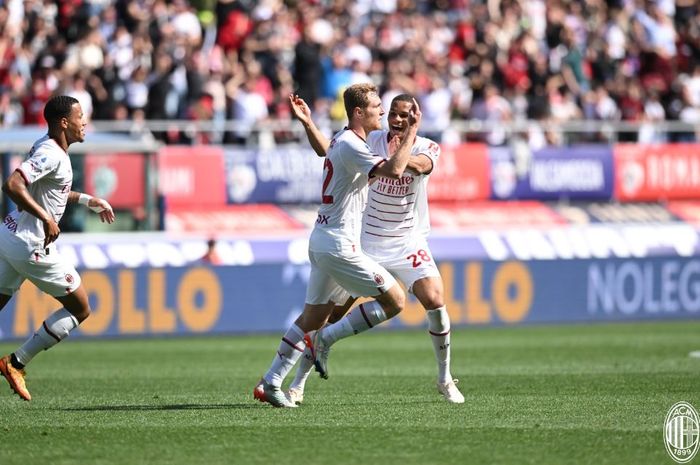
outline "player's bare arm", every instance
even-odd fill
[[[26,211],[40,220],[43,224],[45,236],[44,247],[57,239],[60,233],[60,229],[57,223],[51,215],[34,200],[28,191],[24,177],[16,169],[3,184],[2,191],[17,205],[19,209]]]
[[[402,175],[406,168],[408,163],[413,142],[417,134],[418,128],[422,117],[422,113],[417,101],[413,98],[413,107],[408,120],[408,124],[405,128],[396,152],[384,163],[378,166],[374,172],[374,176],[382,176],[392,178],[398,178]]]
[[[325,157],[330,144],[328,140],[321,132],[312,120],[310,109],[304,100],[297,95],[290,94],[289,99],[292,113],[302,124],[305,130],[308,139],[313,149],[319,157]]]
[[[426,174],[431,172],[433,168],[433,163],[429,156],[422,153],[409,157],[407,168],[419,174]]]
[[[74,191],[71,191],[68,196],[68,203],[78,203],[84,205],[93,211],[99,214],[101,222],[110,224],[114,222],[115,216],[114,212],[110,204],[104,199],[91,196],[91,195]]]

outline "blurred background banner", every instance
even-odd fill
[[[210,222],[219,229],[211,229],[213,235],[207,237],[202,230],[188,231],[185,226],[168,233],[142,233],[79,235],[62,233],[62,240],[57,246],[60,253],[79,269],[104,269],[114,267],[136,268],[149,266],[155,268],[192,266],[204,255],[208,237],[216,238],[221,265],[246,266],[256,264],[308,263],[308,229],[280,209],[269,209],[264,206],[230,206],[233,219],[217,219],[204,209],[191,222]],[[496,219],[476,227],[467,222],[488,210],[480,209],[463,216],[469,226],[456,231],[446,228],[437,230],[427,239],[436,260],[556,260],[604,258],[689,257],[700,255],[700,229],[682,222],[610,223],[571,224],[550,209],[547,222],[502,225],[512,210],[507,209],[493,215]],[[236,227],[245,232],[237,236],[228,231]],[[526,220],[531,213],[526,213],[522,218]],[[246,223],[238,226],[239,221]]]
[[[475,202],[485,200],[605,201],[614,200],[634,202],[698,198],[700,190],[700,144],[641,145],[637,144],[593,145],[589,144],[564,147],[549,147],[531,151],[516,145],[509,147],[489,147],[484,144],[467,143],[454,146],[444,145],[438,165],[429,183],[429,199],[437,206],[451,202]],[[246,149],[222,148],[214,146],[165,146],[157,151],[158,190],[165,199],[167,209],[183,210],[237,204],[313,205],[317,202],[321,184],[322,160],[310,148],[284,147]],[[86,187],[106,193],[119,207],[128,208],[144,203],[144,167],[148,160],[141,154],[88,154],[85,159]]]
[[[251,205],[228,205],[220,207],[205,207],[194,210],[189,208],[180,209],[174,208],[169,208],[165,216],[165,228],[167,232],[184,233],[208,233],[213,235],[232,232],[238,235],[248,237],[293,234],[298,231],[306,232],[305,226],[288,214],[278,206],[271,204],[253,204]]]
[[[125,153],[103,154],[87,153],[85,157],[85,191],[106,199],[116,209],[131,209],[145,205],[145,193],[146,189],[145,172],[146,157],[142,154],[136,153]]]
[[[225,152],[227,202],[236,204],[247,203],[275,203],[279,204],[302,203],[317,204],[320,198],[323,158],[317,156],[311,148],[292,146],[250,150],[229,148]]]
[[[434,201],[471,201],[488,199],[490,195],[490,169],[488,148],[486,144],[470,143],[454,145],[442,144],[441,153],[434,171],[431,175],[428,187],[429,200]]]
[[[492,165],[492,178],[494,199],[529,199],[556,200],[561,199],[608,200],[612,197],[614,179],[613,175],[612,150],[609,146],[593,145],[562,147],[549,147],[530,152],[528,148],[516,145],[510,148],[490,148],[489,153]]]
[[[616,198],[622,201],[654,201],[660,199],[697,199],[700,195],[700,144],[662,144],[656,145],[616,144],[614,148],[616,176]]]
[[[159,193],[166,198],[167,206],[172,208],[183,207],[193,208],[222,206],[226,203],[225,192],[225,176],[222,147],[213,146],[166,146],[159,150],[157,156],[157,165]]]
[[[456,234],[487,229],[530,228],[544,228],[567,224],[567,219],[555,211],[553,207],[539,201],[527,200],[506,202],[490,201],[477,201],[466,204],[455,202],[434,203],[430,207],[431,224],[437,231],[451,231]]]
[[[439,265],[445,284],[445,299],[453,325],[511,325],[515,324],[619,321],[697,318],[700,313],[700,258],[592,259],[516,261],[477,261],[445,260]],[[75,336],[140,336],[213,333],[280,332],[302,312],[309,265],[279,264],[213,267],[195,266],[172,268],[109,268],[101,270],[82,270],[82,276],[94,311],[77,332]],[[25,284],[6,310],[0,314],[0,337],[5,338],[22,338],[30,334],[58,305],[56,301],[40,292],[33,285]],[[390,327],[422,327],[425,323],[425,311],[412,297],[407,307],[397,318],[388,321]]]

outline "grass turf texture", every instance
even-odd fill
[[[424,331],[372,332],[339,342],[331,353],[328,382],[313,374],[307,384],[305,404],[297,409],[275,409],[252,400],[252,389],[271,360],[279,340],[278,336],[245,336],[136,340],[68,341],[37,357],[29,368],[28,386],[35,400],[27,404],[11,393],[4,379],[0,388],[0,464],[247,464],[321,464],[574,464],[673,464],[664,448],[662,427],[670,405],[683,399],[700,408],[700,360],[688,357],[689,352],[700,348],[700,322],[684,322],[469,329],[453,330],[452,342],[453,374],[460,379],[467,403],[451,406],[438,395],[434,385],[436,370],[429,338]],[[2,342],[0,349],[4,354],[17,346]]]

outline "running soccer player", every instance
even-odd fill
[[[15,393],[28,402],[31,396],[26,386],[24,368],[39,352],[50,348],[68,336],[70,332],[89,316],[90,308],[86,292],[74,267],[58,253],[55,244],[60,232],[59,224],[67,203],[79,203],[98,213],[102,222],[113,223],[115,216],[112,208],[106,200],[71,190],[73,173],[67,150],[72,143],[84,141],[86,123],[78,100],[69,96],[55,96],[45,104],[44,116],[48,124],[48,133],[36,141],[23,162],[3,183],[2,190],[19,208],[6,216],[0,229],[0,311],[6,305],[25,279],[29,280],[41,290],[57,299],[64,306],[48,317],[30,338],[13,353],[0,358],[0,371]]]
[[[379,178],[369,186],[368,204],[364,213],[361,244],[365,253],[379,263],[400,280],[408,290],[414,294],[426,310],[429,331],[438,365],[437,389],[450,403],[464,403],[464,397],[456,386],[458,380],[452,378],[450,367],[450,322],[444,301],[442,280],[427,243],[427,237],[430,230],[427,191],[428,180],[440,155],[440,146],[432,140],[422,137],[415,137],[407,169],[399,179]],[[306,348],[296,375],[287,392],[291,401],[302,402],[305,383],[315,361],[322,378],[328,378],[327,360],[329,347],[341,339],[370,329],[378,323],[367,319],[363,304],[343,318],[356,299],[351,298],[342,306],[335,307],[329,319],[332,324],[317,332]],[[399,94],[392,101],[388,117],[389,130],[372,131],[368,137],[368,143],[373,151],[387,158],[392,154],[392,142],[403,135],[414,99],[406,94]],[[312,121],[310,109],[299,96],[289,96],[294,116],[301,121],[313,148],[319,156],[325,156],[329,143]]]
[[[399,313],[405,304],[405,296],[399,285],[390,273],[363,253],[360,243],[362,214],[366,204],[369,179],[376,177],[399,179],[405,170],[410,154],[411,142],[416,136],[421,114],[417,102],[413,102],[403,138],[392,157],[387,159],[378,155],[371,150],[366,140],[369,133],[380,128],[383,111],[376,87],[370,84],[354,84],[345,90],[343,97],[349,125],[336,134],[329,144],[323,172],[322,199],[315,226],[309,239],[309,256],[311,268],[304,309],[301,315],[284,335],[270,367],[254,390],[254,398],[277,407],[296,407],[281,389],[282,382],[304,351],[304,337],[306,333],[319,329],[325,324],[334,306],[345,302],[348,294],[375,298],[364,305],[365,313],[371,321],[382,321]]]

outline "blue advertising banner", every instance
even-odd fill
[[[228,202],[233,204],[248,203],[320,203],[321,180],[323,169],[323,159],[317,156],[310,147],[283,146],[271,150],[257,149],[253,150],[239,149],[227,149],[224,154],[224,161],[226,169],[226,186]]]
[[[445,300],[453,325],[511,325],[533,323],[583,322],[698,318],[700,314],[700,258],[657,257],[645,259],[509,261],[449,261],[441,263],[440,269],[445,285]],[[250,266],[114,269],[81,271],[81,275],[92,305],[93,313],[76,332],[75,336],[136,336],[217,333],[281,332],[298,316],[303,306],[309,270],[308,265],[271,264]],[[27,338],[59,304],[55,300],[38,291],[33,285],[26,283],[0,315],[1,339]],[[425,312],[412,297],[405,310],[384,326],[391,327],[422,327],[425,323]]]
[[[554,200],[563,198],[576,199],[603,200],[612,198],[614,180],[612,148],[602,145],[584,145],[565,147],[548,147],[532,152],[527,148],[490,148],[489,155],[491,160],[492,194],[494,199],[525,199]]]

